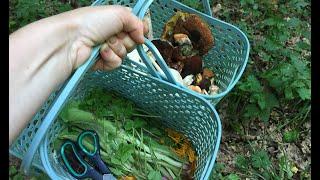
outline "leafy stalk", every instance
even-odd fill
[[[148,115],[138,114],[131,104],[127,104],[124,100],[116,100],[112,102],[119,105],[109,106],[109,110],[105,110],[105,105],[101,104],[112,100],[99,100],[92,98],[97,94],[91,94],[92,97],[86,97],[85,103],[81,102],[71,102],[61,112],[60,117],[68,127],[60,134],[59,139],[68,139],[76,141],[77,137],[82,130],[95,130],[99,135],[101,151],[100,152],[102,159],[107,163],[117,176],[132,175],[139,179],[158,178],[160,174],[173,179],[180,176],[181,171],[184,167],[186,162],[175,154],[171,149],[164,145],[159,144],[160,137],[165,134],[151,128],[149,132],[146,127],[146,122],[138,118],[143,117],[147,117],[152,118],[156,116]],[[88,147],[93,146],[89,141],[83,140],[84,145]],[[157,137],[157,141],[148,136],[150,134]],[[99,92],[99,96],[104,96]],[[130,119],[135,116],[134,120]],[[122,105],[125,109],[121,108]],[[147,130],[148,133],[144,134]]]

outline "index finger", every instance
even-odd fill
[[[141,20],[136,16],[127,8],[124,8],[120,11],[119,11],[121,14],[119,16],[122,22],[123,28],[124,31],[128,33],[133,40],[139,44],[145,43],[144,42],[144,26],[142,20]]]

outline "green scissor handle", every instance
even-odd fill
[[[84,131],[78,136],[77,143],[81,151],[80,152],[84,154],[94,163],[102,174],[111,174],[111,172],[107,165],[105,164],[101,158],[100,151],[100,143],[98,134],[93,130],[88,130]],[[93,146],[93,150],[88,148],[86,144],[83,143],[87,142],[89,141],[84,141],[85,138],[91,139],[92,140],[90,144],[88,145]]]
[[[88,130],[87,131],[83,131],[78,137],[77,142],[80,148],[83,152],[84,153],[88,156],[93,156],[98,152],[96,151],[100,152],[99,138],[95,131]],[[89,145],[93,145],[93,152],[92,150],[88,148],[86,144],[83,143],[86,141],[82,141],[86,138],[89,138],[93,140],[94,141],[91,141],[94,143]]]
[[[61,149],[61,153],[62,159],[67,168],[71,175],[79,179],[90,177],[96,180],[102,180],[104,174],[109,174],[112,176],[110,170],[106,164],[102,160],[100,155],[100,151],[99,136],[95,131],[91,130],[86,130],[79,135],[77,139],[76,144],[68,139],[62,146]],[[68,146],[71,146],[72,154],[74,154],[76,162],[79,167],[83,167],[83,171],[79,172],[72,167],[69,161],[70,157],[66,154]],[[88,164],[84,159],[86,156],[92,164]]]
[[[101,175],[93,168],[86,162],[82,159],[74,142],[68,140],[62,145],[61,150],[61,156],[64,163],[67,169],[72,176],[78,179],[88,178],[90,177],[94,179],[101,179]],[[75,157],[72,159],[73,163],[77,164],[78,167],[82,169],[75,169],[73,168],[70,162],[71,156]],[[71,152],[69,151],[67,150],[71,150]]]

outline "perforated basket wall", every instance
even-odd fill
[[[226,94],[230,92],[235,85],[239,80],[247,64],[250,47],[248,39],[242,31],[236,27],[230,24],[207,15],[195,10],[175,1],[169,0],[155,0],[150,7],[152,22],[152,26],[154,33],[154,38],[160,38],[165,24],[176,12],[177,10],[197,14],[208,23],[214,37],[214,46],[204,57],[204,66],[213,70],[216,75],[216,82],[220,89],[218,94],[213,96],[198,94],[201,96],[210,101],[215,106]],[[115,0],[99,3],[97,4],[103,4],[107,3],[127,5],[132,7],[132,1],[122,0]]]
[[[99,72],[87,74],[71,97],[71,99],[76,98],[82,98],[85,93],[91,88],[98,87],[102,87],[108,90],[114,90],[118,92],[123,96],[135,102],[136,105],[153,114],[161,116],[162,122],[166,125],[183,133],[190,139],[199,156],[197,162],[197,169],[195,173],[195,179],[201,179],[208,173],[213,165],[220,142],[221,130],[220,120],[212,105],[205,100],[176,87],[155,78],[143,75],[141,72],[135,71],[127,67],[123,66],[111,73]],[[55,125],[50,129],[44,142],[40,148],[42,162],[47,173],[53,177],[68,175],[57,160],[57,155],[53,150],[53,142],[61,127],[57,119]]]

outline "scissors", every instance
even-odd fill
[[[63,163],[64,163],[67,169],[72,176],[77,179],[91,178],[94,180],[117,180],[112,174],[110,170],[106,164],[105,164],[101,158],[100,151],[99,136],[95,131],[91,130],[84,130],[78,137],[76,142],[70,140],[66,140],[61,147],[60,151]],[[84,141],[85,138],[88,141]]]

